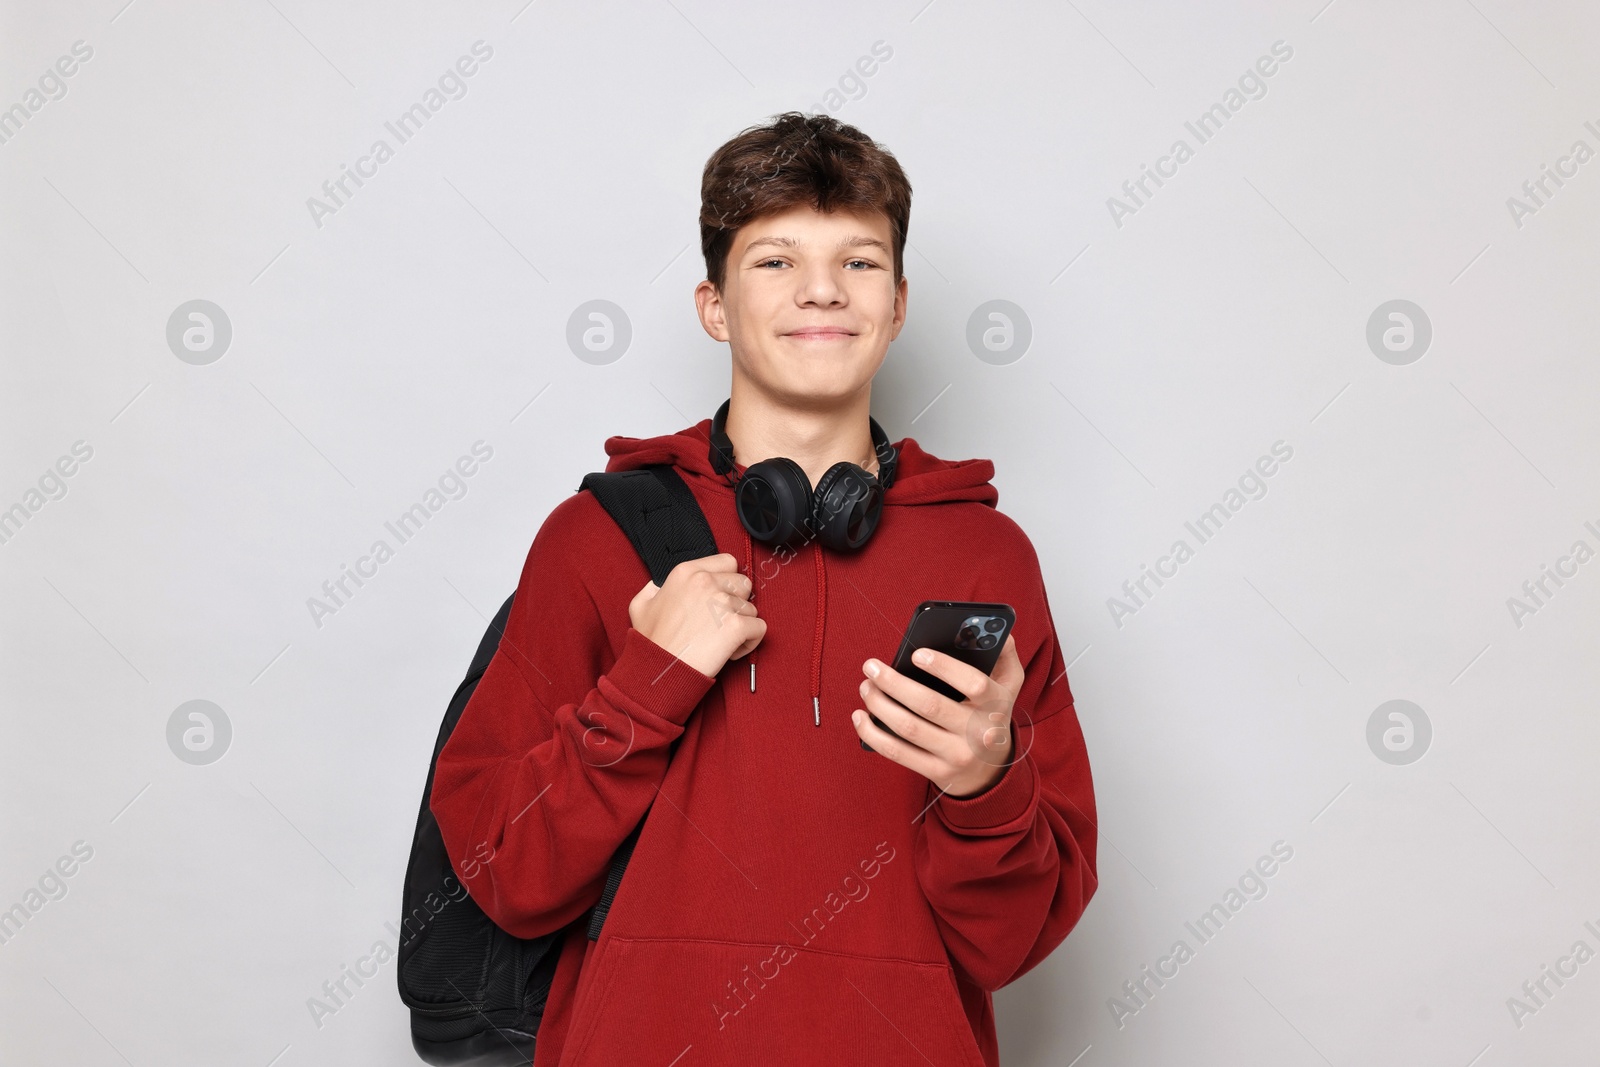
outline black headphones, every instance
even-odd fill
[[[849,460],[834,464],[820,478],[813,492],[808,476],[798,463],[785,457],[773,457],[751,465],[733,484],[737,515],[751,537],[766,544],[794,548],[813,536],[826,548],[843,553],[861,548],[876,530],[882,514],[884,492],[894,483],[898,454],[877,422],[869,416],[870,432],[880,469],[876,478]],[[713,417],[710,438],[710,460],[717,473],[726,476],[734,469],[733,446],[724,429],[731,399],[722,404]]]

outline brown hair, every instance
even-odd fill
[[[912,187],[894,156],[860,131],[825,114],[807,115],[793,111],[777,115],[767,124],[749,127],[717,149],[708,160],[702,174],[701,241],[709,280],[720,292],[725,278],[726,261],[736,231],[753,220],[805,203],[822,212],[840,210],[883,213],[891,224],[895,283],[903,275],[903,252],[909,221]]]

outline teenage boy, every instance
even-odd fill
[[[657,588],[624,535],[590,493],[578,492],[555,508],[533,540],[501,646],[438,760],[431,804],[453,863],[481,909],[514,936],[539,937],[580,919],[598,900],[613,852],[650,812],[598,942],[578,922],[566,937],[536,1045],[535,1065],[926,1064],[996,1067],[999,1057],[990,994],[1039,964],[1072,930],[1097,886],[1095,813],[1090,769],[1035,553],[1021,529],[997,510],[990,460],[939,460],[908,438],[891,445],[868,416],[872,380],[905,320],[908,285],[902,267],[912,190],[895,158],[857,130],[827,117],[789,113],[743,132],[714,153],[703,172],[701,225],[707,277],[694,292],[703,327],[732,350],[731,395],[715,448],[711,419],[666,436],[608,439],[609,471],[672,463],[697,500],[723,553],[681,564]],[[856,551],[828,548],[816,532],[785,546],[755,540],[736,512],[733,486],[753,463],[788,456],[812,485],[845,460],[886,483],[879,525]],[[888,667],[913,608],[924,599],[1010,603],[1017,621],[992,676],[936,652],[925,668],[968,696],[956,703]]]

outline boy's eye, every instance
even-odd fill
[[[853,267],[859,264],[862,268],[871,269],[876,265],[870,261],[858,258],[846,262],[846,267]],[[777,258],[759,261],[756,265],[759,267],[766,267],[774,265],[784,265],[785,261]]]

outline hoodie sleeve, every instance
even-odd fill
[[[1090,765],[1037,565],[1033,565],[1033,595],[1014,601],[1018,610],[1017,639],[1026,677],[1012,713],[1015,760],[998,781],[981,793],[963,798],[940,796],[924,818],[915,845],[916,870],[952,960],[971,983],[991,993],[1031,970],[1063,941],[1083,913],[1096,888],[1096,816]]]
[[[580,916],[597,901],[612,854],[645,814],[666,771],[670,745],[714,682],[629,626],[625,606],[620,619],[604,618],[582,576],[593,573],[636,590],[650,577],[625,536],[590,493],[579,492],[553,510],[531,545],[501,644],[437,759],[430,804],[452,864],[473,899],[495,923],[517,937],[530,938],[553,932]]]

